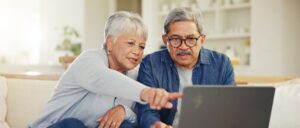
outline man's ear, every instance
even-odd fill
[[[204,44],[206,39],[206,35],[202,34],[204,35],[201,35],[200,39],[202,46]]]
[[[164,35],[162,35],[162,39],[164,44],[167,46],[168,39],[166,34]]]

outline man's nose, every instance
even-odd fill
[[[186,44],[186,40],[182,40],[181,43],[182,44],[178,47],[181,49],[188,49],[189,48]]]

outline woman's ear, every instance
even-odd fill
[[[111,41],[113,41],[111,37],[112,36],[108,36],[106,39],[106,41],[105,46],[107,51],[111,51],[112,50],[113,42]]]

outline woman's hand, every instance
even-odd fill
[[[144,101],[148,103],[149,103],[151,109],[158,109],[158,110],[163,108],[167,108],[169,109],[173,107],[172,103],[170,101],[180,98],[182,98],[183,94],[182,93],[174,92],[170,93],[163,89],[159,88],[147,88],[143,89],[140,95],[140,98]]]
[[[125,117],[125,108],[121,105],[117,105],[117,106],[112,108],[105,113],[102,117],[97,120],[99,123],[99,128],[119,128]]]
[[[150,126],[152,127],[149,128],[172,128],[172,126],[170,126],[160,121],[156,121],[158,122],[154,122],[156,123]]]

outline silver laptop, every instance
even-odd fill
[[[181,111],[179,122],[179,128],[268,128],[273,101],[274,94],[275,90],[273,87],[235,87],[213,86],[194,86],[184,88]]]

